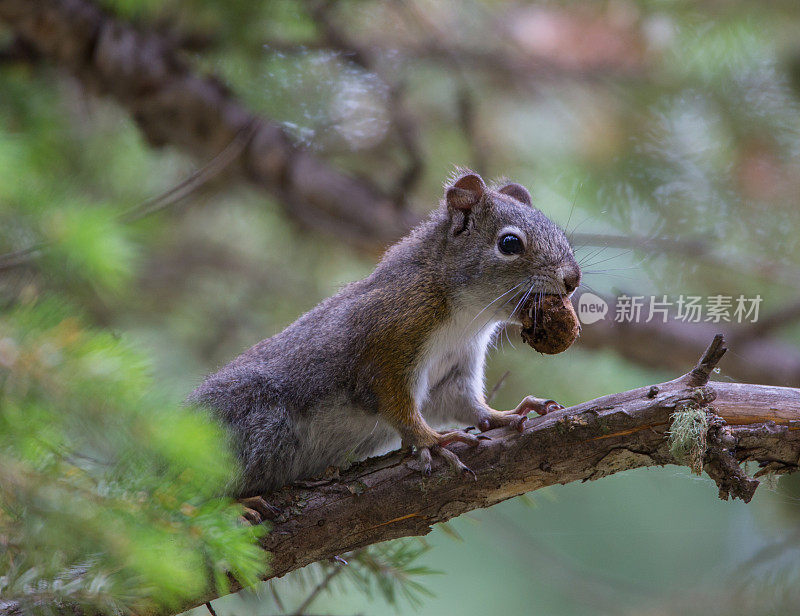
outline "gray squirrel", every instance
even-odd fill
[[[437,431],[430,426],[454,421],[476,426],[482,431],[507,425],[520,430],[529,411],[545,412],[562,407],[553,401],[529,396],[510,412],[491,409],[484,400],[484,362],[492,338],[505,322],[518,322],[513,311],[530,294],[571,294],[580,283],[581,272],[563,230],[532,205],[530,193],[516,182],[488,187],[478,174],[460,169],[446,185],[444,198],[436,211],[387,251],[374,271],[367,278],[347,285],[276,335],[257,344],[204,380],[187,401],[211,409],[228,428],[242,465],[234,491],[242,497],[264,494],[294,481],[319,476],[328,466],[341,466],[400,444],[414,447],[423,473],[430,474],[432,455],[442,457],[458,471],[472,473],[445,444],[458,441],[478,446],[480,438],[464,430]]]

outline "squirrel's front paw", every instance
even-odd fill
[[[554,411],[564,409],[562,405],[550,399],[537,398],[532,396],[526,396],[515,409],[506,411],[498,411],[493,409],[489,409],[489,415],[478,421],[478,427],[481,431],[485,431],[495,428],[506,426],[510,426],[522,432],[524,424],[529,412],[533,411],[540,415],[544,415]]]
[[[433,456],[438,456],[444,459],[453,470],[459,474],[465,475],[468,474],[477,479],[475,474],[470,468],[463,464],[456,454],[445,448],[445,445],[454,442],[463,442],[473,446],[477,446],[481,440],[485,440],[487,437],[476,436],[462,430],[454,430],[456,431],[442,432],[439,433],[435,443],[428,446],[417,447],[416,457],[419,463],[421,472],[427,476],[430,476],[432,471],[431,466]]]

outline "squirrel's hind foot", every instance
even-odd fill
[[[444,447],[448,444],[454,442],[463,442],[476,447],[481,440],[488,440],[488,438],[480,435],[474,435],[462,430],[439,432],[437,443],[430,446],[417,448],[416,457],[419,463],[421,472],[426,476],[430,476],[432,472],[432,457],[437,456],[443,458],[454,471],[460,475],[471,475],[473,479],[477,479],[475,473],[460,460],[456,454]]]

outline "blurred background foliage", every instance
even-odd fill
[[[282,125],[298,147],[313,151],[330,165],[371,180],[421,216],[434,207],[453,164],[471,166],[488,177],[505,175],[532,188],[535,204],[576,236],[587,288],[600,293],[762,295],[762,314],[785,314],[765,335],[796,352],[799,346],[800,42],[800,6],[796,2],[678,1],[541,2],[397,0],[310,1],[102,0],[107,11],[169,40],[198,73],[214,73],[253,111]],[[0,369],[0,598],[24,600],[60,597],[100,609],[142,610],[151,602],[177,604],[229,568],[243,581],[253,580],[267,565],[252,546],[258,532],[236,523],[239,508],[218,498],[232,464],[214,426],[179,405],[201,377],[372,268],[376,257],[289,219],[274,196],[219,174],[147,216],[147,201],[169,190],[206,163],[173,146],[154,148],[115,101],[92,96],[76,79],[35,56],[0,22]],[[575,614],[789,614],[797,611],[800,484],[791,478],[761,488],[751,506],[719,502],[712,483],[676,467],[623,473],[597,483],[549,489],[459,518],[421,543],[412,540],[357,553],[344,575],[330,562],[215,603],[218,615],[289,613],[300,606],[322,613],[484,614],[489,607],[510,613]],[[561,357],[536,357],[507,331],[489,362],[489,389],[508,372],[493,404],[508,409],[529,392],[571,403],[676,376],[671,371],[629,363],[613,348],[575,348]],[[631,240],[626,242],[591,242],[592,233]]]

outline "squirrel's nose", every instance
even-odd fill
[[[564,284],[567,294],[571,294],[578,287],[580,283],[580,271],[576,272],[571,272],[564,274],[563,280]]]

